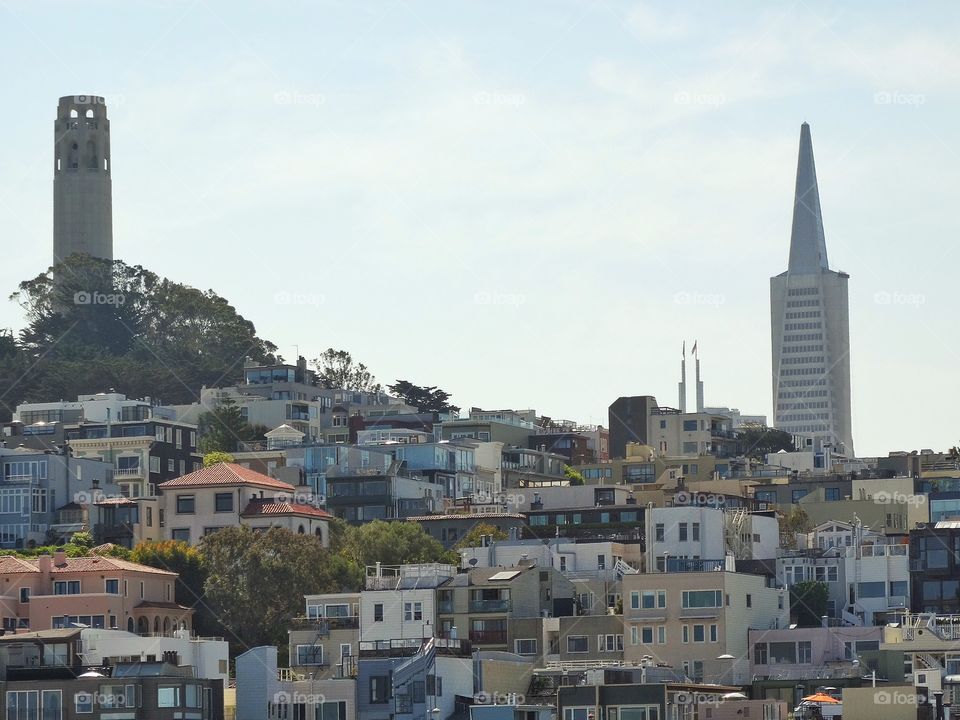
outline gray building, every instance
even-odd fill
[[[609,440],[609,458],[626,458],[626,445],[632,443],[648,444],[648,420],[653,409],[657,407],[656,399],[652,396],[627,396],[616,399],[608,408]]]
[[[809,124],[802,123],[788,270],[770,280],[774,427],[801,437],[816,450],[828,443],[840,454],[852,457],[854,452],[851,425],[848,292],[848,274],[829,269]]]
[[[74,254],[84,254],[108,260],[113,260],[110,130],[104,97],[79,95],[60,97],[55,124],[54,209],[54,264]]]

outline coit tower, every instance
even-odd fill
[[[108,260],[113,260],[110,133],[106,106],[103,97],[79,95],[60,97],[55,126],[54,181],[54,265],[74,254],[84,254]]]

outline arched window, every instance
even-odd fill
[[[170,633],[170,618],[165,616],[163,624],[163,632],[164,636],[168,636]]]
[[[75,119],[79,117],[78,111],[75,108],[70,110],[70,117],[71,119]]]
[[[138,627],[138,634],[146,636],[149,632],[149,622],[146,617],[141,616],[137,621]]]
[[[127,623],[127,631],[131,633],[135,633],[136,632],[135,627],[135,622],[133,618],[134,617],[129,617]]]
[[[159,636],[161,627],[160,625],[160,621],[159,617],[155,617],[154,622],[154,635],[155,635]]]
[[[88,109],[85,114],[85,118],[93,119],[95,115],[93,109]]]
[[[298,534],[305,534],[305,529],[303,525],[301,523],[298,528]]]

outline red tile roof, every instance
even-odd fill
[[[112,557],[94,555],[85,557],[65,558],[63,565],[54,565],[51,556],[51,571],[55,573],[74,572],[133,571],[137,572],[170,575],[176,575],[174,572],[132,562]],[[34,572],[39,572],[39,558],[24,559],[4,554],[0,559],[0,574],[10,574]]]
[[[158,487],[164,489],[171,488],[217,486],[251,485],[259,487],[281,490],[294,490],[293,486],[288,483],[280,481],[258,472],[234,463],[219,463],[162,483]]]
[[[10,555],[4,555],[0,557],[0,574],[8,574],[28,572],[40,572],[35,564],[31,564],[29,561]]]
[[[462,520],[503,519],[513,519],[526,520],[526,516],[518,513],[511,513],[502,512],[498,513],[452,513],[421,516],[409,516],[405,519],[409,522],[440,521]]]
[[[273,502],[251,501],[240,515],[244,517],[291,515],[298,515],[324,519],[332,518],[331,514],[307,504],[277,501]]]

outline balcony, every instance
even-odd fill
[[[359,618],[355,616],[336,616],[327,618],[301,617],[293,618],[288,626],[292,630],[315,630],[318,634],[327,635],[332,630],[353,630],[359,628]]]
[[[666,564],[666,572],[721,572],[725,570],[725,560],[698,559],[668,557]]]
[[[439,600],[437,606],[437,612],[443,614],[452,614],[454,611],[454,604],[452,598],[447,600]]]
[[[408,657],[414,655],[420,651],[424,642],[430,638],[422,639],[398,639],[386,641],[363,641],[359,643],[359,657]],[[434,638],[434,646],[438,654],[465,657],[472,655],[471,643],[463,640],[444,638]],[[504,638],[503,642],[506,642],[506,631],[502,631]]]
[[[141,466],[136,467],[120,468],[115,468],[113,472],[114,478],[118,479],[133,478],[140,478],[143,476]]]
[[[469,637],[471,643],[480,644],[507,644],[507,632],[504,628],[503,630],[470,630]]]
[[[491,599],[489,600],[471,600],[469,603],[469,612],[474,613],[497,612],[508,612],[510,605],[509,599]]]

